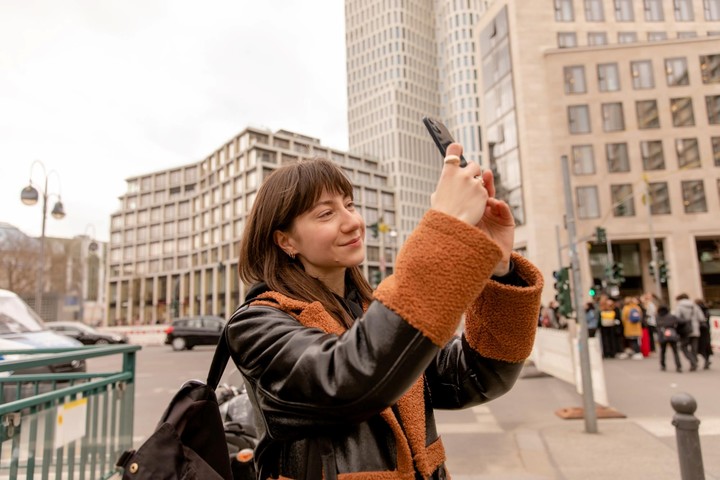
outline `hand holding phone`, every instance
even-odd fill
[[[447,147],[452,143],[454,143],[454,139],[445,125],[438,120],[428,117],[424,117],[423,122],[441,153],[444,158],[447,154]],[[460,159],[460,167],[465,167],[467,163],[464,157],[461,154]]]

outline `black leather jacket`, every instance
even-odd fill
[[[426,438],[429,445],[438,438],[432,408],[457,409],[483,403],[508,391],[518,377],[522,364],[484,358],[470,347],[463,337],[454,338],[442,350],[380,302],[374,301],[366,313],[341,337],[304,327],[289,315],[275,308],[264,306],[245,307],[233,316],[228,335],[232,356],[245,378],[252,399],[260,416],[260,442],[255,454],[260,478],[320,478],[319,470],[323,464],[342,472],[392,471],[396,468],[396,453],[388,427],[378,414],[398,399],[420,375],[425,375],[425,392]],[[441,466],[431,478],[445,479],[445,469]],[[260,293],[263,286],[249,293],[250,298]]]

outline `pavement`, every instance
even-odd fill
[[[676,480],[682,478],[672,417],[675,413],[670,404],[670,399],[674,393],[685,392],[692,394],[698,405],[696,415],[701,421],[699,436],[706,480],[720,480],[720,364],[718,360],[710,369],[690,373],[660,372],[656,354],[642,360],[605,360],[604,365],[610,407],[627,418],[598,418],[598,433],[587,433],[585,419],[563,419],[556,412],[572,407],[582,407],[582,398],[570,384],[538,372],[531,363],[527,364],[521,377],[511,391],[499,399],[461,414],[457,412],[437,412],[438,428],[448,453],[447,465],[454,480],[508,480],[633,479]]]

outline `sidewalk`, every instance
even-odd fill
[[[640,361],[608,361],[605,365],[606,377],[611,406],[628,417],[623,419],[597,419],[598,434],[585,433],[585,419],[565,420],[554,414],[560,408],[582,406],[582,399],[569,384],[551,377],[539,376],[532,366],[525,368],[523,376],[506,396],[489,404],[494,416],[502,427],[502,433],[477,434],[472,437],[465,435],[443,435],[449,459],[448,466],[454,480],[511,480],[638,479],[677,480],[681,478],[674,429],[671,424],[673,411],[669,404],[670,392],[689,391],[698,401],[697,415],[701,422],[701,444],[706,480],[720,480],[720,411],[717,394],[720,383],[720,372],[711,370],[701,374],[669,374],[659,371],[656,357]],[[473,451],[472,458],[456,455],[463,449]]]

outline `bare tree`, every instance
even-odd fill
[[[0,237],[0,288],[6,289],[21,295],[32,295],[35,290],[39,257],[39,246],[37,240],[21,234],[11,234]]]

